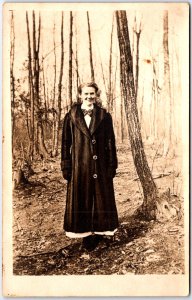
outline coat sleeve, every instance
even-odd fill
[[[107,115],[108,120],[107,125],[107,137],[106,144],[108,160],[108,167],[109,177],[111,173],[111,177],[115,176],[117,167],[118,165],[116,149],[115,135],[114,134],[112,118],[109,112]]]
[[[71,156],[71,149],[72,139],[70,123],[70,116],[68,112],[65,116],[63,124],[62,136],[61,151],[61,170],[66,174],[71,174],[72,165]]]

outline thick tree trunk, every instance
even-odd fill
[[[89,17],[89,14],[87,10],[87,18],[88,28],[89,44],[90,61],[91,73],[91,79],[94,83],[95,79],[94,72],[93,62],[92,47],[91,32]]]
[[[134,162],[142,187],[144,196],[144,200],[141,208],[139,211],[145,218],[150,219],[155,219],[159,212],[160,203],[163,201],[158,201],[159,197],[157,188],[148,165],[142,141],[141,133],[136,102],[136,98],[134,84],[133,68],[132,59],[129,36],[127,20],[126,13],[125,11],[116,11],[117,24],[118,40],[119,40],[120,56],[121,83],[122,85],[125,108],[126,117],[128,125],[128,129],[132,153]]]
[[[72,55],[73,51],[72,48],[73,32],[73,15],[71,11],[70,14],[70,26],[69,43],[69,92],[68,90],[69,96],[69,101],[71,107],[72,104]]]

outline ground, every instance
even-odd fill
[[[114,181],[115,193],[120,225],[113,240],[105,239],[92,253],[81,249],[81,239],[68,239],[63,232],[63,222],[65,205],[66,183],[60,171],[60,157],[43,162],[36,160],[33,166],[35,174],[28,179],[30,183],[19,187],[13,191],[13,271],[15,275],[62,275],[73,274],[77,275],[124,274],[184,274],[184,232],[181,163],[181,156],[177,154],[165,158],[158,154],[157,146],[149,144],[145,145],[148,161],[157,185],[161,192],[170,187],[171,193],[170,203],[176,206],[179,210],[179,216],[163,222],[151,221],[149,222],[133,218],[134,212],[142,202],[142,189],[135,170],[130,149],[126,144],[117,145],[119,166]]]

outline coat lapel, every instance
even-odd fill
[[[71,117],[72,121],[74,124],[76,126],[88,137],[90,138],[91,136],[90,137],[90,132],[88,128],[84,119],[84,116],[82,111],[80,107],[80,105],[75,105],[71,110]]]
[[[91,137],[94,133],[104,118],[106,114],[106,111],[96,105],[94,105],[93,113],[89,129],[88,128],[85,121],[83,113],[81,109],[80,105],[75,105],[71,110],[71,118],[74,125],[78,127],[87,137],[91,138]]]
[[[92,136],[100,124],[101,122],[104,118],[106,114],[106,111],[103,109],[102,109],[96,105],[94,105],[93,115],[91,121],[90,125],[89,130]]]

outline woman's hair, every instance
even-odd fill
[[[102,106],[102,101],[101,103],[100,97],[101,91],[99,89],[98,85],[94,82],[90,82],[86,83],[82,83],[78,88],[78,94],[81,95],[82,93],[82,89],[85,87],[93,87],[95,90],[97,98],[96,99],[96,104],[100,106]],[[81,97],[78,96],[77,99],[78,97],[77,102],[80,103],[81,103]]]
[[[96,90],[95,91],[98,98],[100,95],[100,91],[97,84],[94,82],[91,82],[87,83],[82,83],[78,88],[78,92],[81,96],[82,90],[84,87],[92,87]]]

